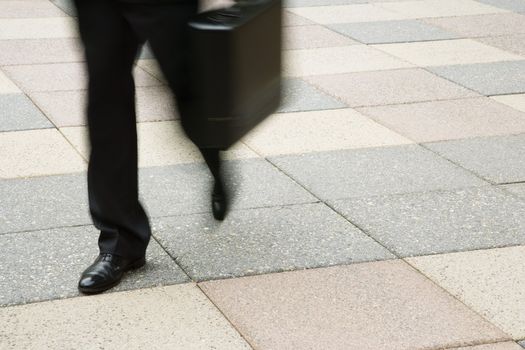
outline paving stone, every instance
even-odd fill
[[[525,159],[523,156],[525,153],[525,134],[520,135],[480,138],[426,144],[425,146],[436,152],[442,156],[494,183],[505,183],[525,181]]]
[[[29,92],[42,91],[54,91],[77,90],[85,89],[87,86],[87,73],[85,70],[84,63],[60,63],[56,64],[29,65],[13,66],[7,66],[3,68],[7,75],[25,91]],[[151,86],[160,85],[160,82],[145,72],[139,66],[134,69],[135,82],[137,86]]]
[[[2,0],[2,11],[0,14],[0,18],[35,18],[54,17],[58,17],[65,16],[65,14],[50,3],[46,1],[34,1],[28,0],[20,1],[16,1]]]
[[[408,349],[428,349],[447,348],[466,344],[507,340],[506,335],[453,298],[423,276],[400,261],[387,261],[265,275],[200,283],[201,288],[215,304],[256,349],[360,349],[364,350],[389,349],[395,350]]]
[[[137,124],[138,143],[139,155],[139,167],[163,166],[176,164],[200,162],[202,158],[198,149],[186,136],[179,122],[150,122]],[[88,132],[86,127],[70,127],[59,129],[68,140],[79,152],[87,160],[89,157],[89,152],[90,148],[88,138]],[[242,143],[237,143],[224,153],[226,159],[256,158],[259,156]]]
[[[287,8],[292,7],[301,7],[322,6],[345,5],[354,4],[358,4],[370,2],[366,0],[285,0],[283,3],[283,7]]]
[[[525,112],[525,94],[513,94],[509,95],[501,95],[493,96],[490,98],[500,103],[502,103],[515,109],[519,111]]]
[[[71,38],[78,37],[77,24],[74,19],[66,17],[54,17],[50,18],[28,18],[6,19],[0,19],[0,28],[2,28],[2,32],[0,32],[0,40],[23,39],[63,38]]]
[[[513,193],[518,196],[525,197],[525,183],[515,183],[517,184],[512,184],[497,186],[509,192]]]
[[[263,156],[345,149],[386,146],[412,143],[411,141],[394,133],[351,109],[340,109],[338,110],[277,114],[270,117],[244,138],[244,142],[252,149]]]
[[[521,345],[524,349],[525,347],[525,340],[518,343]]]
[[[475,98],[460,100],[425,102],[412,104],[372,107],[358,109],[361,113],[372,118],[381,124],[416,142],[428,142],[486,136],[517,134],[525,131],[525,114],[486,98]]]
[[[18,179],[0,180],[0,198],[2,198],[2,206],[0,206],[0,216],[2,220],[0,227],[0,233],[31,231],[56,227],[81,225],[91,223],[87,206],[88,200],[86,185],[86,176],[84,172],[80,174],[74,174]]]
[[[378,4],[356,4],[354,5],[324,6],[289,8],[288,11],[317,23],[323,24],[340,23],[365,22],[382,21],[404,19],[403,15],[386,9]]]
[[[431,71],[449,80],[486,95],[499,95],[525,92],[525,60],[510,62],[497,62],[481,64],[459,65],[436,67],[430,68]]]
[[[91,297],[75,298],[0,309],[0,321],[4,326],[6,336],[0,339],[0,347],[7,350],[24,349],[51,349],[75,347],[86,349],[98,349],[110,346],[120,349],[164,349],[168,348],[187,349],[247,350],[251,348],[194,284],[181,285],[117,293]]]
[[[493,6],[508,10],[519,12],[525,12],[525,3],[522,2],[524,1],[518,0],[477,0],[477,1]]]
[[[76,16],[76,8],[72,0],[49,0],[67,14],[71,16]]]
[[[514,13],[505,13],[501,14],[493,14],[472,16],[450,17],[426,19],[425,22],[442,28],[450,32],[466,37],[472,38],[476,37],[497,36],[521,33],[525,33],[525,16]]]
[[[211,191],[211,175],[203,163],[161,167],[145,168],[141,169],[141,192],[145,198],[144,202],[151,216],[155,217],[186,214],[191,213],[207,213],[211,221],[210,195]],[[236,209],[241,209],[316,202],[315,198],[293,181],[265,161],[260,159],[226,161],[224,167],[225,173],[224,178],[231,197],[231,208]]]
[[[275,157],[269,158],[276,166],[323,200],[403,193],[428,190],[462,188],[469,186],[483,186],[485,182],[438,156],[416,145],[406,145],[380,148],[335,151]]]
[[[193,279],[198,281],[273,272],[393,258],[394,256],[323,204],[307,204],[294,206],[266,208],[231,212],[223,223],[214,222],[208,215],[200,214],[191,216],[162,218],[155,221],[155,235],[161,244],[189,275]]]
[[[421,69],[402,69],[385,71],[352,73],[322,76],[315,76],[304,78],[310,83],[333,96],[339,97],[346,105],[353,107],[369,106],[450,99],[480,96],[473,92]]]
[[[155,59],[140,59],[136,61],[136,65],[163,83],[163,84],[167,84],[167,81],[164,77],[160,67]]]
[[[482,187],[447,191],[425,192],[387,196],[381,196],[334,201],[333,205],[349,219],[378,241],[400,256],[413,256],[525,244],[525,205],[524,201],[495,187]]]
[[[422,41],[450,39],[456,38],[457,36],[438,27],[423,23],[416,20],[402,20],[398,21],[388,21],[357,23],[342,23],[329,25],[329,28],[364,43],[371,44],[396,43]]]
[[[139,55],[139,58],[144,59],[154,59],[154,55],[150,46],[146,41],[146,44],[141,47]]]
[[[305,18],[294,14],[284,9],[282,14],[283,16],[283,27],[297,26],[306,25],[310,25],[315,24],[315,23]]]
[[[17,93],[21,92],[20,91],[16,85],[0,70],[0,94]]]
[[[0,94],[0,131],[6,131],[30,129],[47,128],[54,127],[34,105],[29,98],[22,94]]]
[[[421,66],[465,65],[472,63],[481,63],[503,61],[520,60],[522,57],[478,42],[471,39],[458,39],[454,40],[445,40],[425,42],[421,42],[390,44],[373,45],[373,47],[394,56],[414,64]]]
[[[380,4],[384,8],[401,14],[406,18],[421,18],[436,17],[459,16],[463,16],[485,14],[505,12],[508,11],[502,9],[481,3],[477,1],[471,0],[416,0],[414,1],[403,1]]]
[[[525,246],[519,246],[497,249],[493,249],[408,259],[409,263],[413,265],[419,270],[475,311],[515,339],[522,339],[525,335],[525,314],[521,311],[525,310],[525,283],[523,276],[525,269],[523,262],[525,258]]]
[[[283,74],[286,76],[302,76],[332,74],[366,71],[383,70],[412,67],[411,65],[378,51],[364,45],[353,45],[344,47],[323,48],[285,51],[284,55]]]
[[[520,350],[522,349],[517,343],[513,342],[500,342],[498,343],[488,344],[473,346],[464,347],[451,349],[452,350]]]
[[[71,62],[79,62],[84,61],[83,50],[78,39],[70,38],[57,38],[53,39],[35,39],[13,40],[0,40],[0,51],[2,54],[0,57],[0,65],[11,65],[34,64],[48,63]],[[17,2],[23,3],[26,1],[18,1]]]
[[[0,284],[2,291],[0,298],[0,306],[72,297],[79,295],[77,288],[78,280],[83,270],[90,265],[98,254],[98,232],[93,226],[82,226],[40,231],[1,235],[0,240],[5,251],[0,258],[1,266]],[[151,240],[147,254],[147,264],[142,268],[126,274],[122,282],[110,291],[118,291],[187,282],[190,280],[186,275],[170,257],[155,241]]]
[[[302,79],[298,78],[288,78],[283,81],[283,87],[281,105],[279,108],[279,112],[292,112],[318,110],[339,108],[346,107],[342,102],[318,89]]]
[[[0,179],[22,177],[48,175],[78,172],[82,171],[86,169],[86,163],[56,129],[40,129],[38,130],[18,131],[6,132],[0,133],[0,148],[2,151],[0,154]]]
[[[311,25],[309,26],[300,26],[286,27],[283,32],[283,48],[288,50],[295,49],[304,49],[313,48],[330,47],[345,46],[358,43],[357,42],[347,37],[332,31],[322,26],[316,25]]]
[[[493,46],[525,57],[525,34],[519,34],[517,35],[499,36],[493,37],[477,38],[476,40],[484,43],[488,45]]]

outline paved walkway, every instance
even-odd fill
[[[234,210],[221,225],[213,221],[208,204],[210,178],[195,149],[182,136],[167,90],[147,49],[136,67],[140,146],[141,192],[155,228],[146,267],[128,275],[117,289],[99,296],[79,296],[75,286],[80,273],[95,258],[97,232],[91,225],[86,205],[85,173],[87,152],[83,111],[86,80],[71,4],[63,0],[0,1],[0,349],[294,349],[429,349],[518,350],[525,335],[525,5],[522,0],[287,0],[286,5],[285,100],[281,110],[228,153],[231,185],[236,193]]]

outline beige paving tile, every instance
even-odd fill
[[[37,0],[35,1],[28,0],[20,1],[16,1],[2,0],[1,7],[0,18],[30,18],[53,17],[58,17],[67,16],[64,12],[50,2]]]
[[[493,14],[470,16],[450,17],[426,19],[425,22],[446,29],[446,30],[469,38],[480,37],[493,36],[510,35],[520,33],[525,33],[525,15],[514,13],[502,13],[500,14]]]
[[[523,348],[516,343],[514,342],[499,342],[501,343],[497,343],[481,345],[465,347],[450,349],[451,350],[523,350]]]
[[[525,281],[523,277],[525,273],[525,246],[513,247],[457,253],[406,259],[413,265],[467,305],[509,334],[516,340],[525,338]]]
[[[137,128],[139,147],[139,167],[159,166],[175,164],[200,162],[202,159],[198,150],[191,141],[188,140],[178,122],[170,121],[161,122],[141,123],[137,124]],[[59,129],[84,157],[87,160],[89,156],[89,146],[87,136],[87,128],[83,127],[69,127]],[[224,155],[226,159],[252,158],[259,156],[242,143],[238,143]]]
[[[516,134],[525,132],[525,119],[523,113],[497,103],[487,98],[475,98],[462,100],[428,102],[377,107],[358,108],[358,111],[402,135],[417,142],[427,142],[485,136]]]
[[[85,89],[87,86],[87,73],[85,69],[84,63],[60,63],[56,64],[26,65],[3,67],[6,74],[26,92],[43,91],[60,91]],[[151,86],[160,85],[161,83],[137,66],[134,71],[135,81],[137,86]]]
[[[119,349],[216,349],[230,350],[250,349],[249,346],[213,305],[193,283],[174,286],[68,299],[4,308],[0,309],[0,322],[2,326],[3,335],[0,339],[0,348],[7,350],[24,349]]]
[[[411,141],[381,126],[351,109],[341,109],[310,112],[276,114],[270,117],[244,138],[245,143],[260,154],[266,156],[282,154],[303,153],[321,151],[383,146],[412,143]]]
[[[328,6],[300,7],[296,8],[289,8],[288,11],[317,23],[323,24],[336,23],[342,23],[365,22],[394,20],[406,18],[403,15],[389,10],[382,7],[377,4],[354,4],[352,5]]]
[[[310,25],[314,24],[315,23],[305,18],[298,15],[292,13],[286,10],[283,10],[282,15],[283,13],[283,27],[295,26]]]
[[[383,70],[411,67],[411,65],[365,45],[352,45],[352,46],[285,51],[285,56],[283,68],[284,75],[289,76],[302,76],[345,73],[352,72]]]
[[[69,62],[80,62],[84,60],[83,49],[81,44],[77,38],[56,38],[54,39],[33,39],[11,40],[0,40],[0,65],[11,65],[34,64],[48,63]]]
[[[400,14],[406,19],[413,18],[438,17],[475,15],[482,14],[509,12],[509,11],[488,5],[472,0],[417,0],[415,1],[403,1],[387,3],[382,3],[381,7]]]
[[[356,41],[318,25],[309,25],[307,26],[302,26],[286,27],[283,32],[283,47],[286,49],[303,49],[312,48],[331,47],[352,45],[357,43]]]
[[[141,60],[137,60],[137,66],[141,68],[156,78],[164,83],[167,83],[166,79],[165,79],[161,70],[160,67],[155,59],[139,59]]]
[[[510,95],[505,95],[493,96],[490,98],[498,102],[509,106],[515,109],[520,111],[525,112],[525,94],[514,94]]]
[[[0,69],[0,94],[15,93],[20,92],[20,89],[3,73]]]
[[[76,22],[73,18],[65,17],[53,17],[51,18],[30,18],[8,19],[0,19],[0,28],[3,28],[0,32],[0,40],[13,39],[28,39],[51,38],[67,38],[78,37],[77,26]]]
[[[455,40],[451,40],[390,44],[373,45],[373,47],[417,65],[422,66],[436,66],[462,64],[517,60],[523,59],[522,57],[475,41],[470,39],[459,39]]]
[[[525,34],[514,35],[493,37],[480,38],[476,39],[477,40],[488,45],[496,47],[522,56],[525,57]]]
[[[424,349],[460,346],[483,342],[506,340],[506,335],[460,303],[434,284],[400,261],[383,261],[319,269],[315,269],[205,282],[199,285],[217,306],[256,349],[357,349],[362,350],[393,349]]]
[[[354,107],[404,103],[470,97],[479,96],[479,95],[458,85],[441,78],[422,69],[402,69],[398,70],[353,73],[310,77],[305,78],[308,82],[331,95],[338,97],[349,106]]]
[[[0,133],[0,170],[0,178],[11,178],[46,175],[79,172],[86,169],[86,163],[56,129],[43,129],[39,130],[21,131]]]

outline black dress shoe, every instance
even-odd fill
[[[212,194],[211,198],[212,210],[213,215],[215,219],[220,221],[224,220],[227,210],[227,200],[223,186],[221,181],[216,182]]]
[[[83,273],[80,279],[78,286],[79,291],[86,294],[93,294],[102,292],[116,286],[120,281],[124,273],[129,270],[141,267],[145,264],[145,259],[144,257],[134,260],[129,260],[113,254],[104,253],[99,255],[92,265],[87,268]]]

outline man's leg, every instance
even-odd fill
[[[135,34],[121,13],[120,5],[114,0],[76,0],[81,38],[84,44],[89,78],[87,112],[91,150],[88,172],[88,186],[90,210],[95,226],[100,229],[99,246],[101,254],[108,253],[130,261],[136,261],[143,258],[150,238],[150,228],[147,216],[138,199],[137,148],[136,120],[135,116],[134,85],[132,70],[137,51],[140,44]]]

